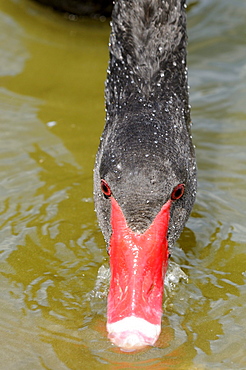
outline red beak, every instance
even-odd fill
[[[163,289],[164,276],[167,268],[168,260],[168,250],[167,233],[170,214],[171,199],[164,204],[162,208],[148,229],[142,234],[133,232],[127,225],[126,220],[120,207],[115,199],[111,196],[111,216],[112,234],[109,248],[111,275],[110,288],[108,297],[107,320],[107,325],[108,335],[111,341],[124,350],[129,351],[138,349],[147,345],[153,345],[158,338],[161,328]]]

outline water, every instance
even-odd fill
[[[108,342],[105,328],[106,298],[105,287],[97,282],[98,269],[108,263],[103,238],[97,226],[92,199],[92,171],[94,159],[104,122],[104,103],[103,94],[108,55],[107,47],[109,28],[107,22],[91,21],[73,22],[28,0],[0,0],[0,128],[0,222],[1,226],[0,269],[0,354],[1,360],[0,369],[19,370],[60,369],[189,369],[245,369],[246,308],[245,199],[246,158],[245,154],[246,44],[246,4],[244,0],[204,0],[188,3],[189,49],[189,77],[193,124],[193,136],[196,147],[199,172],[199,184],[197,201],[189,221],[172,256],[172,260],[179,265],[187,276],[166,293],[162,333],[156,347],[132,354],[123,353]]]

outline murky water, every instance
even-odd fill
[[[107,267],[107,256],[102,236],[97,226],[92,199],[92,170],[100,134],[104,123],[104,101],[103,94],[108,55],[107,47],[109,24],[96,21],[73,22],[28,0],[0,0],[0,200],[0,287],[0,368],[4,370],[130,369],[246,369],[246,259],[245,255],[246,237],[245,216],[246,142],[246,5],[245,0],[202,0],[189,3],[188,21],[189,31],[189,76],[191,96],[194,141],[196,145],[199,171],[199,187],[197,201],[191,217],[173,253],[173,261],[180,265],[188,277],[188,282],[184,279],[166,295],[162,334],[156,346],[137,353],[123,353],[108,342],[105,327],[106,300],[104,271],[97,282],[98,269],[103,265]]]

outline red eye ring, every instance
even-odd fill
[[[101,179],[101,189],[103,193],[107,198],[111,196],[112,193],[110,188],[107,182],[103,179]]]
[[[183,195],[185,190],[185,186],[184,184],[180,184],[176,186],[173,190],[171,196],[171,200],[176,200],[180,199]]]

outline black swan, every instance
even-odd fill
[[[111,274],[107,311],[107,329],[110,340],[124,350],[133,350],[155,343],[160,333],[161,328],[163,281],[168,262],[168,257],[190,214],[196,196],[196,165],[190,130],[190,113],[188,99],[186,56],[186,31],[185,0],[117,0],[112,13],[112,29],[110,39],[110,58],[106,86],[106,122],[97,155],[94,171],[94,190],[95,206],[100,226],[108,246]]]

